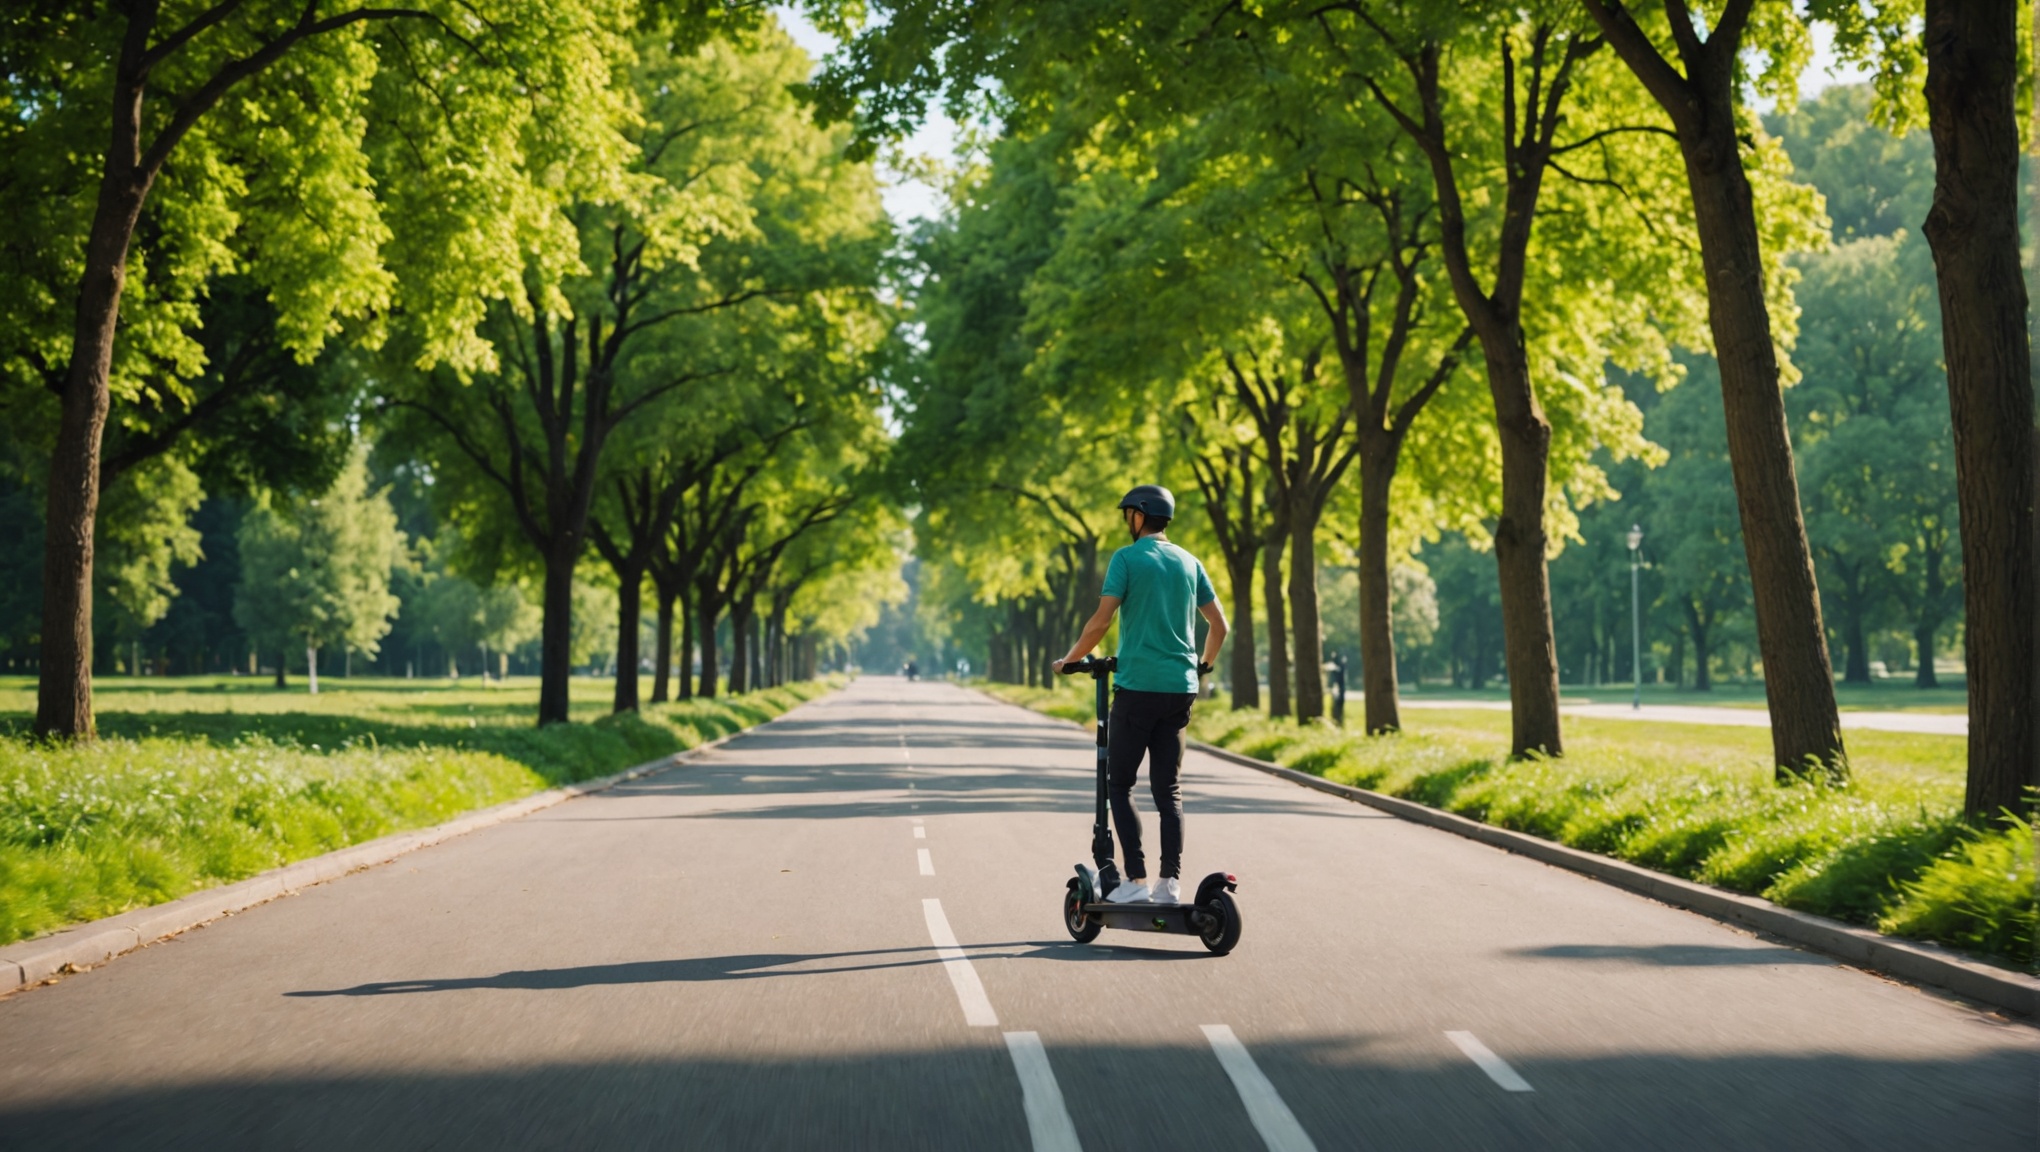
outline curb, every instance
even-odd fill
[[[1583,851],[1381,793],[1342,784],[1193,740],[1190,746],[1209,755],[1380,810],[1409,821],[1444,830],[1635,892],[1669,905],[1753,929],[1830,956],[1851,965],[1910,982],[1939,987],[1964,998],[2026,1017],[2040,1016],[2040,978],[1972,961],[1953,951],[1932,944],[1904,941],[1826,917],[1784,908],[1766,900],[1672,877],[1609,857]]]
[[[687,763],[691,758],[766,727],[811,701],[804,701],[789,712],[674,754],[607,776],[555,788],[470,813],[433,827],[396,833],[280,867],[223,887],[206,889],[166,903],[139,908],[0,948],[0,998],[70,972],[103,964],[120,955],[303,889],[382,864],[412,852],[471,832],[520,818],[551,806]]]

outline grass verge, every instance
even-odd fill
[[[1191,736],[1229,750],[1676,875],[1898,935],[1944,943],[2035,972],[2036,885],[2033,830],[2026,824],[1978,831],[1959,819],[1966,744],[1962,737],[1856,731],[1847,735],[1855,776],[1848,786],[1775,785],[1768,762],[1769,732],[1760,729],[1615,720],[1568,719],[1566,757],[1507,760],[1508,715],[1484,710],[1410,710],[1405,733],[1372,738],[1324,725],[1300,726],[1205,701],[1192,716]],[[1084,724],[1093,718],[1091,683],[1043,689],[980,685],[1001,698]]]
[[[835,685],[815,681],[724,699],[672,703],[540,729],[530,726],[535,691],[363,684],[311,697],[260,689],[245,681],[216,689],[183,684],[102,697],[101,740],[86,746],[51,746],[27,738],[27,716],[0,712],[0,945],[237,880],[271,868],[567,783],[606,775],[768,720]],[[577,718],[601,707],[590,699],[576,704]],[[575,685],[588,698],[608,687]]]

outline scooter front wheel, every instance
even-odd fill
[[[1211,916],[1210,922],[1200,934],[1201,941],[1212,954],[1221,955],[1229,953],[1239,942],[1242,926],[1239,906],[1231,893],[1220,888],[1205,899],[1200,906]]]
[[[1096,939],[1103,929],[1102,921],[1086,913],[1083,906],[1083,898],[1078,881],[1072,879],[1068,884],[1063,907],[1063,916],[1066,928],[1074,940],[1080,943],[1089,943]]]

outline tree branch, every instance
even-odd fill
[[[263,71],[304,40],[364,21],[407,18],[437,19],[430,12],[418,9],[392,8],[360,8],[314,21],[317,0],[309,0],[298,24],[254,52],[222,65],[207,82],[177,105],[166,125],[142,156],[137,175],[143,182],[152,182],[182,137],[235,85]]]
[[[158,64],[205,30],[219,23],[244,4],[246,0],[223,0],[203,12],[188,23],[145,52],[141,59],[138,79],[145,77]]]

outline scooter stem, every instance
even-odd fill
[[[1112,864],[1113,846],[1108,820],[1108,742],[1109,680],[1116,661],[1094,660],[1093,675],[1096,687],[1096,808],[1092,849],[1094,865],[1102,872]]]

